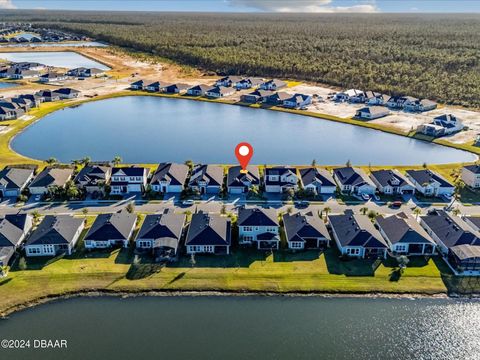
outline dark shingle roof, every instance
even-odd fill
[[[364,184],[373,185],[371,181],[362,170],[356,168],[350,167],[345,167],[339,168],[333,170],[334,173],[339,180],[342,185],[347,185],[358,186]]]
[[[19,189],[23,187],[27,182],[35,171],[32,169],[24,169],[20,168],[6,167],[0,173],[0,185],[4,185],[6,189]]]
[[[73,169],[67,168],[64,169],[60,168],[46,168],[36,176],[30,185],[30,187],[37,187],[60,186],[64,186],[67,181],[69,180],[73,173]]]
[[[231,223],[230,219],[216,214],[197,213],[193,214],[187,235],[186,241],[186,245],[231,245]]]
[[[176,214],[172,212],[168,212],[163,214],[157,214],[147,215],[137,236],[136,241],[144,239],[152,239],[154,242],[154,247],[168,247],[176,249],[181,238],[182,232],[186,217],[184,214]]]
[[[4,218],[0,219],[0,247],[11,246],[17,246],[20,240],[25,229],[27,219],[29,215],[25,214],[18,214],[14,215],[6,215]]]
[[[327,170],[313,167],[308,168],[304,168],[299,170],[303,186],[306,186],[313,183],[313,182],[317,181],[323,186],[335,186],[334,180],[331,174]]]
[[[104,181],[106,173],[110,171],[111,168],[107,166],[93,165],[87,165],[81,169],[81,170],[75,178],[75,182],[77,183],[81,182],[85,182],[89,184],[96,185],[100,181]]]
[[[425,184],[429,184],[435,181],[440,183],[442,187],[454,187],[454,185],[449,182],[438,174],[430,170],[426,169],[421,169],[423,170],[407,170],[407,174],[418,183],[422,185]]]
[[[408,185],[408,183],[405,177],[400,173],[396,170],[380,170],[376,171],[371,171],[371,175],[380,185],[385,186],[394,186],[392,187]],[[399,183],[395,183],[396,180]]]
[[[187,165],[174,163],[161,163],[157,168],[155,173],[152,178],[150,183],[153,185],[156,184],[160,184],[161,181],[169,181],[170,185],[184,185],[187,178],[189,169]]]
[[[411,244],[416,244],[427,243],[434,244],[434,242],[428,234],[415,219],[402,213],[400,214],[393,215],[386,217],[380,216],[375,219],[383,232],[385,233],[392,244],[400,243]]]
[[[354,215],[352,212],[347,214],[339,215],[330,215],[329,218],[330,225],[337,235],[340,243],[343,247],[349,246],[353,246],[375,248],[386,248],[387,244],[379,232],[374,226],[367,216],[363,215]]]
[[[49,244],[53,245],[60,244],[68,244],[72,242],[75,234],[84,221],[83,219],[74,217],[69,215],[47,215],[34,231],[27,241],[26,245],[42,245]]]
[[[480,165],[477,165],[476,164],[472,165],[464,166],[464,168],[475,174],[480,174]]]
[[[247,168],[248,173],[242,173],[241,170],[242,170],[241,166],[233,166],[228,169],[227,180],[227,186],[232,187],[239,187],[244,186],[244,182],[249,182],[253,185],[260,185],[260,179],[258,167],[249,165]]]
[[[287,241],[304,241],[305,238],[322,238],[331,239],[327,229],[325,224],[322,219],[314,215],[297,213],[292,215],[288,214],[283,215],[283,219]]]
[[[199,180],[200,181],[207,181],[209,186],[221,186],[223,183],[223,168],[219,166],[211,165],[204,165],[198,164],[200,165],[195,166],[192,172],[192,175],[190,179],[189,185],[197,184]]]
[[[136,177],[147,176],[149,172],[149,169],[147,168],[135,166],[130,166],[132,167],[114,167],[112,171],[112,176],[116,175],[117,172],[122,172],[127,176],[131,177],[134,176]]]
[[[238,214],[238,218],[237,222],[238,226],[277,226],[279,225],[276,211],[272,208],[264,209],[256,207],[254,208],[243,208],[239,210]]]
[[[136,214],[133,214],[126,211],[122,211],[118,213],[102,214],[98,215],[88,232],[84,240],[104,241],[113,240],[127,240],[136,222]]]

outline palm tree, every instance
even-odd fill
[[[465,188],[465,183],[462,179],[458,179],[455,183],[454,195],[454,199],[457,201],[461,200],[460,199],[462,190]]]
[[[287,213],[290,214],[293,212],[293,209],[290,205],[287,209]]]
[[[34,224],[38,224],[39,220],[41,216],[39,212],[36,210],[31,213],[33,218],[33,222]]]
[[[351,167],[352,165],[350,160],[351,159],[347,160],[346,165],[346,167]]]
[[[359,210],[361,214],[366,215],[366,214],[368,211],[369,210],[368,207],[363,207]]]
[[[427,169],[428,166],[426,162],[424,162],[422,166],[424,169]]]
[[[87,216],[89,211],[88,208],[86,208],[86,207],[82,209],[82,212],[86,219]]]
[[[373,210],[370,210],[367,215],[370,220],[372,221],[376,218],[374,217],[377,217],[377,212]]]
[[[189,167],[190,171],[192,169],[194,165],[192,160],[189,159],[185,161],[184,164]]]
[[[317,159],[313,159],[311,163],[311,166],[314,167],[315,167],[317,163],[316,160]]]
[[[89,156],[85,156],[87,157],[84,157],[81,161],[83,165],[87,165],[91,162],[91,158]]]
[[[52,157],[51,157],[46,160],[45,161],[47,164],[52,165],[57,164],[58,162],[58,160],[56,158]]]
[[[326,207],[322,210],[325,214],[325,218],[326,218],[328,217],[328,213],[331,212],[331,208],[327,206],[328,207]]]
[[[413,214],[417,217],[416,218],[418,221],[418,216],[421,215],[422,212],[420,208],[418,207],[417,207],[413,210]]]
[[[122,162],[122,158],[120,156],[116,155],[113,159],[112,161],[114,165],[115,166],[117,166]]]
[[[454,208],[452,211],[452,214],[456,216],[460,215],[461,212],[460,211],[458,208]]]

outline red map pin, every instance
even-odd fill
[[[251,159],[253,155],[253,148],[250,144],[246,142],[242,142],[237,145],[235,149],[235,155],[241,166],[243,171],[246,171],[248,164]]]

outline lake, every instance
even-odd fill
[[[238,142],[247,141],[255,148],[251,164],[310,164],[314,158],[318,163],[327,165],[344,164],[349,160],[354,164],[403,165],[473,161],[477,158],[470,153],[417,140],[360,127],[299,115],[207,102],[144,96],[129,96],[87,103],[74,108],[67,108],[51,114],[29,127],[12,140],[12,148],[23,155],[38,159],[53,157],[65,162],[89,156],[95,160],[109,160],[119,154],[126,163],[154,163],[165,161],[184,162],[187,158],[197,162],[235,164],[234,147]]]
[[[10,82],[1,82],[0,80],[0,90],[5,89],[6,89],[10,88],[15,87],[20,85],[18,83]]]
[[[79,67],[94,68],[98,68],[104,70],[109,70],[110,68],[103,64],[88,58],[82,55],[72,51],[60,51],[56,52],[4,52],[0,53],[0,59],[5,59],[14,62],[36,62],[50,66],[66,68],[75,68]]]
[[[0,45],[0,48],[5,48],[26,47],[107,47],[108,45],[103,43],[92,41],[85,41],[71,42],[65,41],[67,42],[47,43],[28,43],[12,44],[8,44]]]
[[[480,352],[480,303],[475,300],[429,299],[383,299],[353,298],[283,297],[140,297],[136,298],[78,298],[47,304],[11,315],[8,320],[0,321],[1,339],[67,339],[68,348],[57,350],[0,350],[4,358],[11,360],[29,359],[102,359],[106,360],[137,359],[189,359],[206,360],[283,359],[287,360],[302,359],[411,359],[430,360],[477,359]]]

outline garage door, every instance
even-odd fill
[[[232,194],[240,194],[244,191],[243,190],[242,188],[230,188],[230,191],[228,191]]]

